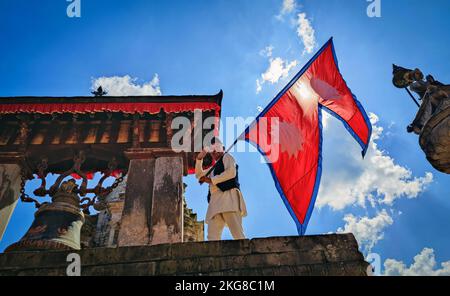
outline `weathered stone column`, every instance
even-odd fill
[[[20,176],[20,166],[17,164],[0,164],[0,240],[1,240],[11,217],[13,213],[17,203],[19,197],[20,191],[20,185],[21,181]]]
[[[153,182],[155,170],[155,158],[145,159],[131,159],[129,166],[124,206],[122,214],[120,228],[118,238],[118,246],[140,246],[149,244],[151,219],[150,221],[152,204],[153,190]]]
[[[183,191],[182,187],[183,163],[183,159],[179,156],[173,157],[161,157],[156,159],[155,166],[155,175],[153,187],[153,196],[151,216],[151,232],[150,243],[151,245],[167,243],[183,242]]]
[[[118,240],[118,247],[127,246],[149,245],[183,242],[183,219],[182,178],[184,170],[184,161],[182,155],[167,151],[158,151],[154,149],[133,149],[125,153],[130,160],[127,183],[125,194],[125,201],[121,219]]]

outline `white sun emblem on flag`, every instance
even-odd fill
[[[318,78],[314,77],[309,73],[305,73],[292,87],[290,90],[296,99],[303,111],[306,118],[312,119],[318,107],[318,102],[320,98],[324,100],[337,100],[342,98],[341,94],[332,86],[326,82]]]
[[[303,143],[303,137],[298,127],[290,123],[281,121],[279,124],[279,144],[282,152],[287,152],[290,157],[296,158],[298,154],[302,149]]]

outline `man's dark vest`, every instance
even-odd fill
[[[235,188],[240,189],[240,186],[238,178],[238,166],[236,163],[236,175],[234,178],[215,185],[222,191],[227,191]],[[225,170],[223,160],[223,158],[220,158],[220,159],[217,163],[214,169],[214,176],[216,176],[224,172]],[[208,195],[207,198],[209,204],[211,195],[209,191],[208,190]]]

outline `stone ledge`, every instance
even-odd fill
[[[327,235],[296,237],[280,237],[260,238],[249,240],[183,243],[136,247],[108,248],[98,248],[76,251],[81,257],[81,269],[82,275],[257,275],[366,275],[367,264],[358,249],[357,242],[352,234],[333,234]],[[0,254],[0,275],[65,275],[67,266],[66,258],[69,251],[51,251],[49,252],[32,252],[6,253]]]

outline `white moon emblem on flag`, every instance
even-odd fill
[[[340,94],[335,88],[326,82],[318,78],[312,77],[310,81],[310,85],[314,92],[318,94],[323,100],[336,100],[341,99],[341,95]]]

